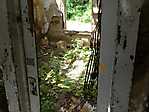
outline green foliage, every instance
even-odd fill
[[[90,51],[89,47],[84,47],[82,41],[78,39],[74,40],[73,39],[73,43],[72,46],[74,48],[69,50],[65,53],[64,58],[66,60],[70,60],[68,59],[74,60],[78,59],[79,60],[84,60],[82,61],[87,62],[88,61],[88,57],[90,52],[88,51]]]
[[[88,62],[90,50],[88,47],[83,47],[82,41],[78,39],[73,41],[72,48],[68,50],[62,55],[51,55],[50,53],[48,60],[50,61],[46,62],[42,61],[38,62],[39,70],[40,95],[41,103],[41,112],[57,112],[58,107],[57,102],[59,98],[60,95],[66,92],[70,92],[74,94],[76,96],[82,96],[83,94],[84,79],[84,75],[82,74],[79,79],[73,80],[75,79],[71,79],[66,75],[71,68],[72,70],[72,65],[75,60],[82,60],[86,63]],[[63,69],[63,68],[68,65],[69,66],[65,69]]]
[[[81,22],[85,22],[86,23],[91,22],[91,8],[92,8],[91,4],[91,0],[67,0],[66,4],[67,10],[67,19],[70,20],[76,20]]]

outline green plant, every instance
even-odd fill
[[[57,102],[59,98],[60,95],[67,92],[71,92],[72,93],[76,96],[83,96],[84,77],[84,74],[81,74],[79,78],[80,79],[72,79],[68,77],[66,75],[72,67],[73,62],[77,60],[83,60],[85,64],[86,63],[88,62],[90,50],[89,47],[84,47],[82,42],[80,39],[76,39],[72,41],[72,48],[65,51],[63,55],[52,55],[50,54],[48,58],[49,61],[47,62],[42,61],[38,62],[39,70],[40,95],[41,103],[41,112],[57,112],[58,107]],[[67,65],[70,67],[66,69],[68,70],[63,71],[63,67],[65,66]]]
[[[74,20],[87,23],[90,22],[91,22],[91,11],[92,5],[91,0],[68,0],[66,1],[67,19],[70,20]]]

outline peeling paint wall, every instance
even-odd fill
[[[134,68],[135,54],[137,41],[137,37],[139,25],[139,19],[140,13],[139,9],[141,8],[143,1],[139,0],[130,0],[132,1],[124,0],[114,0],[116,1],[103,0],[102,3],[102,19],[101,44],[101,48],[100,63],[105,65],[106,69],[103,73],[102,70],[99,75],[99,83],[98,104],[98,112],[128,112],[129,97],[131,89],[133,72]]]
[[[3,78],[5,86],[7,98],[10,112],[20,112],[18,97],[18,89],[17,85],[16,78],[15,70],[13,60],[11,48],[12,48],[11,42],[11,38],[9,34],[8,27],[9,29],[8,20],[8,13],[7,4],[6,0],[2,0],[0,6],[0,18],[1,16],[0,21],[1,26],[0,29],[0,54],[1,52],[0,59],[0,66],[3,74]]]
[[[29,84],[25,84],[28,85],[28,95],[30,103],[29,106],[30,104],[30,112],[40,112],[40,103],[39,96],[38,81],[37,64],[36,47],[35,40],[35,36],[32,34],[34,34],[31,29],[31,22],[30,24],[28,13],[29,15],[28,8],[29,8],[28,5],[28,1],[26,0],[21,0],[20,3],[21,11],[23,32],[23,37],[24,51],[25,57],[26,73],[27,79],[26,79],[28,83]]]
[[[2,0],[0,6],[0,17],[1,15],[0,22],[1,25],[0,30],[0,54],[1,52],[0,59],[0,68],[2,72],[3,76],[4,83],[8,102],[9,112],[40,112],[40,104],[39,99],[38,82],[37,69],[36,58],[36,54],[35,39],[32,34],[33,34],[32,30],[31,29],[30,20],[28,14],[28,4],[27,0],[14,1],[8,0]],[[28,66],[28,64],[32,63],[35,65],[31,66]],[[36,94],[34,96],[33,93],[33,88],[34,90]]]
[[[128,108],[129,101],[129,97],[131,88],[132,80],[132,76],[134,68],[135,54],[137,42],[138,35],[139,23],[140,12],[139,10],[141,6],[142,2],[143,1],[137,0],[133,0],[129,1],[125,0],[118,0],[118,15],[117,32],[117,36],[115,40],[115,54],[113,66],[112,88],[111,95],[111,111],[116,112],[127,112],[129,107]]]

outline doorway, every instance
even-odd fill
[[[91,32],[92,28],[92,0],[81,0],[83,1],[77,0],[67,0],[66,3],[66,28],[67,30],[76,31],[84,31]]]
[[[90,26],[91,29],[92,18],[92,0],[72,0],[64,1],[62,0],[60,4],[66,3],[67,11],[63,12],[63,8],[57,3],[61,0],[49,0],[51,1],[34,0],[34,15],[35,27],[37,42],[38,67],[39,75],[40,98],[41,104],[41,112],[76,112],[80,112],[86,110],[93,112],[96,110],[97,85],[97,77],[98,73],[97,66],[99,64],[94,62],[98,62],[98,56],[95,56],[99,53],[96,48],[99,47],[99,39],[98,29],[94,30],[88,30],[81,28],[82,30],[78,30],[80,26],[76,29],[71,30],[67,29],[67,20],[66,23],[64,17],[68,20],[76,20],[83,23],[87,22]],[[89,76],[93,72],[94,77]],[[70,12],[74,7],[75,11]],[[75,26],[75,24],[71,24],[69,25]],[[64,16],[65,14],[67,12],[67,16]],[[87,90],[92,89],[89,91]],[[93,87],[93,89],[90,88]]]

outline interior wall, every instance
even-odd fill
[[[147,0],[145,0],[144,4],[143,5],[141,10],[140,8],[141,13],[140,18],[140,23],[138,36],[138,40],[136,52],[135,68],[134,73],[133,80],[133,84],[130,99],[130,112],[148,112],[149,108],[149,74],[149,1]]]
[[[2,70],[0,68],[0,112],[8,112],[8,105],[6,95],[5,89],[4,85],[3,74]]]
[[[142,3],[142,1],[140,0],[115,0],[117,1],[102,0],[102,11],[101,26],[102,24],[101,31],[101,36],[100,57],[100,63],[103,68],[104,66],[104,70],[100,69],[99,88],[98,86],[99,91],[98,102],[98,111],[105,112],[109,111],[114,112],[128,112],[128,107],[130,91],[131,91],[132,79],[134,68],[134,62],[136,47],[137,40],[138,36],[137,35],[139,24],[139,18],[140,14],[139,10]]]

